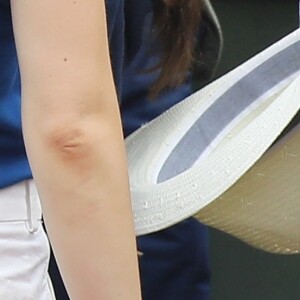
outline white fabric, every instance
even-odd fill
[[[48,273],[48,267],[50,252],[48,240],[42,226],[41,219],[41,210],[36,190],[32,181],[26,181],[0,190],[0,300],[53,300],[55,299]]]

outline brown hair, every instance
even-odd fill
[[[150,95],[153,99],[162,91],[168,88],[175,88],[184,82],[189,70],[191,70],[195,57],[195,51],[198,31],[201,20],[201,16],[203,4],[203,0],[154,0],[154,23],[156,36],[161,42],[162,46],[162,50],[160,62],[153,70],[160,69],[159,77],[150,90]]]

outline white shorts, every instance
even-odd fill
[[[41,208],[38,195],[33,181],[31,180],[19,183],[7,188],[0,189],[0,300],[54,300],[55,298],[51,283],[48,274],[48,267],[50,252],[48,240],[43,228],[41,218]]]

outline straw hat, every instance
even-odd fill
[[[300,30],[297,30],[229,73],[186,99],[132,134],[126,139],[132,200],[137,236],[163,229],[195,214],[198,219],[209,225],[229,233],[259,248],[276,253],[298,253],[300,249],[300,126],[296,126],[291,132],[274,144],[275,141],[300,110]]]

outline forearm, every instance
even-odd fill
[[[135,246],[126,170],[125,158],[119,121],[115,112],[108,117],[99,115],[69,123],[63,123],[63,128],[54,126],[52,131],[46,130],[41,119],[40,126],[35,126],[31,119],[24,118],[24,129],[28,151],[35,179],[41,196],[45,219],[55,253],[66,284],[72,299],[118,299],[127,300],[139,299],[138,277],[136,263]]]

